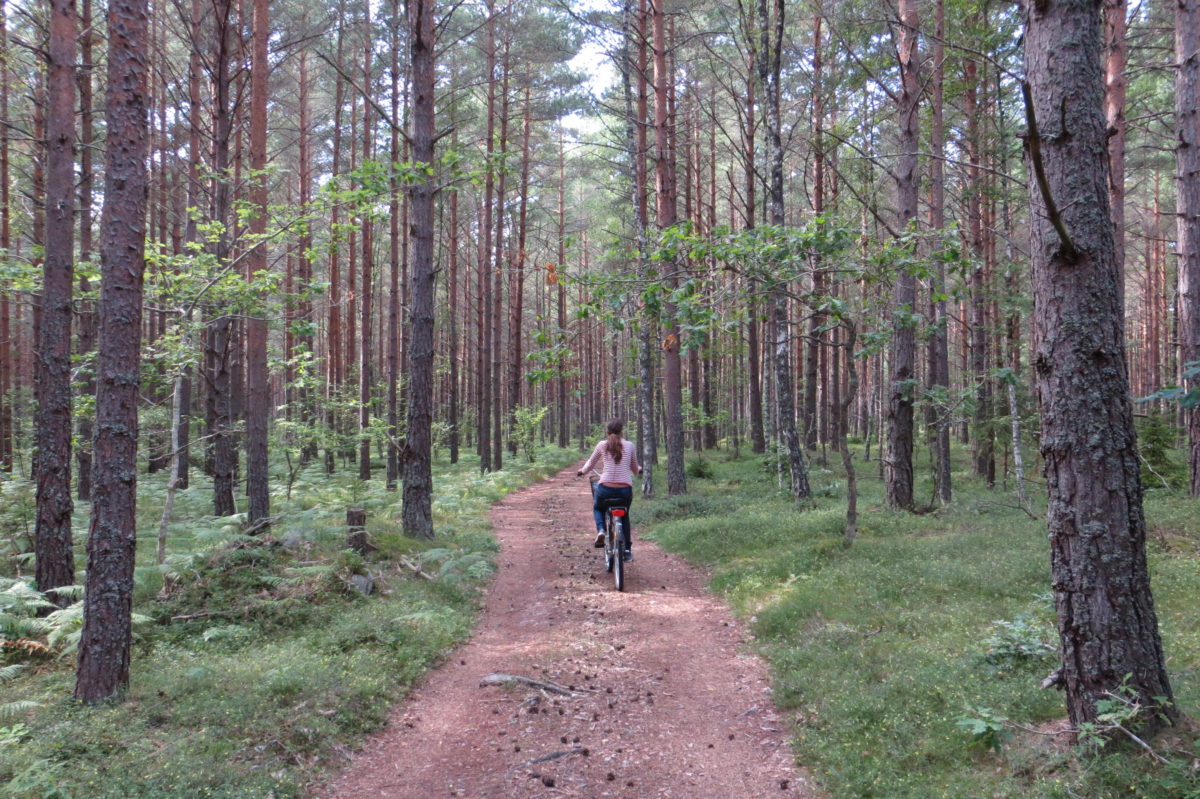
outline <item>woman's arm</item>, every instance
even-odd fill
[[[591,470],[597,461],[601,456],[601,448],[604,442],[601,442],[597,444],[588,460],[585,462],[584,466],[577,471],[577,475],[581,475]]]

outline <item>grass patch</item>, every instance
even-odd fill
[[[153,539],[163,498],[161,486],[144,479],[139,514],[139,561],[135,611],[148,616],[135,646],[131,684],[127,700],[94,709],[70,700],[73,681],[70,658],[40,661],[0,688],[0,705],[22,698],[38,704],[0,722],[0,797],[10,799],[300,798],[341,750],[377,728],[413,682],[470,632],[496,547],[485,515],[489,506],[514,489],[559,470],[579,457],[575,450],[543,450],[535,464],[513,459],[505,471],[480,476],[477,461],[435,464],[435,541],[427,544],[404,538],[400,526],[400,496],[374,480],[364,485],[349,473],[328,477],[315,468],[301,475],[288,502],[281,483],[272,509],[282,517],[267,539],[247,541],[238,532],[238,518],[216,519],[202,515],[210,497],[205,486],[182,491],[171,533],[167,569],[154,564]],[[380,553],[366,560],[345,549],[344,509],[354,504],[368,509],[368,527]],[[367,597],[349,589],[347,580],[354,574],[371,577],[377,589]],[[433,582],[417,579],[396,561],[401,554],[437,576]],[[173,585],[165,598],[159,597],[165,576]]]
[[[689,495],[644,501],[635,511],[649,538],[713,570],[712,584],[752,626],[760,649],[773,669],[776,701],[796,714],[796,754],[832,796],[922,799],[939,797],[1196,799],[1200,797],[1193,745],[1182,736],[1161,746],[1183,752],[1163,767],[1132,751],[1080,759],[1050,736],[1002,732],[980,745],[968,719],[1001,718],[1032,728],[1050,727],[1066,715],[1060,693],[1039,690],[1039,682],[1054,666],[1057,641],[1049,595],[1049,565],[1044,522],[1029,519],[1002,490],[990,491],[963,474],[956,474],[954,505],[922,516],[888,511],[874,468],[861,468],[859,536],[852,548],[842,546],[844,489],[838,472],[813,469],[815,506],[799,511],[781,493],[759,459],[709,459],[714,475],[689,484]],[[1193,611],[1200,584],[1200,522],[1190,499],[1160,490],[1147,497],[1153,585],[1174,690],[1181,709],[1194,712],[1200,697],[1200,620]]]

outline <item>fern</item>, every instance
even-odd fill
[[[82,600],[84,597],[85,587],[82,585],[71,585],[52,588],[47,590],[46,594],[52,594],[57,597],[70,600],[73,602]]]
[[[47,636],[47,642],[50,647],[63,653],[67,651],[73,651],[80,637],[83,621],[83,602],[76,602],[69,606],[58,610],[46,617],[46,621],[51,628]]]
[[[13,664],[5,667],[0,667],[0,684],[8,683],[17,678],[25,668],[24,664]]]
[[[243,639],[251,635],[252,631],[247,627],[240,625],[224,625],[211,627],[205,630],[201,637],[206,642],[235,641]]]
[[[8,611],[23,614],[31,614],[43,608],[56,607],[46,597],[35,589],[32,584],[23,579],[9,579],[7,585],[0,590],[0,611]],[[0,582],[5,582],[1,578]]]
[[[41,706],[41,704],[32,700],[16,700],[16,701],[0,704],[0,720],[8,720],[25,714]]]

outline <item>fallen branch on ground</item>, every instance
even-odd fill
[[[574,691],[562,686],[517,675],[501,673],[493,673],[481,679],[480,686],[519,684],[543,690],[562,695],[573,695]]]
[[[566,756],[580,754],[587,755],[588,749],[584,747],[576,747],[571,749],[552,752],[530,760],[525,763],[525,767],[557,759]]]
[[[404,557],[401,557],[397,560],[404,566],[409,569],[422,578],[433,582],[436,578],[424,571],[416,564]]]

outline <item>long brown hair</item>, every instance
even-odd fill
[[[608,452],[616,463],[620,463],[623,455],[622,437],[623,425],[623,420],[617,419],[613,419],[606,425],[606,433],[608,438],[606,446]]]

